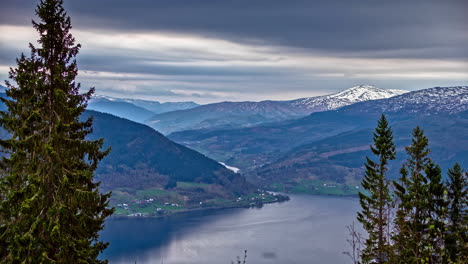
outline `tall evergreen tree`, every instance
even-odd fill
[[[460,165],[457,162],[452,169],[449,169],[447,186],[448,192],[448,199],[449,203],[448,208],[448,219],[446,239],[446,245],[448,253],[448,260],[453,263],[464,263],[468,262],[468,214],[468,173],[464,172]]]
[[[105,249],[108,244],[98,241],[98,232],[102,229],[105,218],[113,212],[108,207],[109,194],[100,194],[98,188],[100,184],[93,181],[93,175],[99,161],[106,155],[108,151],[101,151],[103,140],[91,141],[84,139],[91,131],[92,119],[82,122],[78,119],[85,109],[94,89],[84,94],[79,93],[79,85],[75,81],[78,71],[75,59],[80,47],[70,33],[71,22],[64,9],[62,0],[42,0],[35,11],[41,22],[32,22],[39,35],[39,47],[30,44],[31,54],[28,58],[23,53],[17,61],[17,68],[11,70],[9,76],[13,82],[6,82],[8,99],[4,101],[9,110],[0,113],[0,123],[11,135],[10,139],[0,141],[1,148],[9,154],[1,160],[2,175],[0,183],[0,263],[106,263],[97,259],[99,253]]]
[[[393,135],[385,116],[383,114],[378,122],[378,124],[373,136],[374,145],[370,147],[373,154],[377,156],[378,161],[374,161],[366,156],[366,172],[361,184],[368,194],[361,192],[359,194],[362,211],[358,213],[358,219],[363,225],[369,236],[366,241],[362,256],[363,262],[386,263],[390,256],[389,236],[386,232],[390,223],[388,213],[392,203],[389,187],[389,182],[386,178],[386,173],[388,170],[388,162],[395,159],[396,151],[393,141]]]
[[[445,237],[446,233],[445,227],[445,223],[447,215],[447,206],[446,195],[447,191],[442,179],[442,172],[440,166],[435,165],[433,162],[429,162],[425,170],[428,182],[426,197],[427,201],[428,221],[428,229],[426,232],[428,246],[426,247],[428,252],[429,263],[444,263],[444,259],[446,254],[445,243]]]
[[[395,189],[395,193],[398,200],[398,205],[395,223],[396,230],[394,238],[396,252],[400,263],[427,263],[429,259],[431,245],[428,236],[429,221],[431,216],[430,208],[427,196],[429,192],[427,171],[428,167],[434,169],[431,160],[427,157],[430,152],[428,145],[428,140],[423,131],[417,126],[413,131],[413,138],[410,146],[406,147],[406,151],[409,157],[401,169],[401,176],[398,182],[394,181]]]

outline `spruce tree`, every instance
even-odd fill
[[[3,100],[9,110],[0,113],[0,124],[11,136],[10,140],[0,140],[0,145],[7,154],[1,161],[2,176],[0,182],[0,263],[106,263],[97,259],[99,253],[105,249],[107,244],[99,241],[98,232],[102,229],[105,218],[113,212],[108,207],[109,194],[99,194],[99,183],[93,182],[93,174],[99,162],[109,151],[102,151],[103,140],[90,141],[84,138],[92,131],[92,120],[80,121],[80,117],[95,89],[90,90],[84,94],[79,93],[80,85],[74,81],[78,73],[75,57],[80,47],[70,33],[71,22],[64,9],[62,0],[42,0],[35,11],[41,22],[32,22],[39,35],[39,47],[30,44],[31,54],[28,58],[23,53],[17,61],[17,68],[11,69],[9,76],[12,82],[6,82],[8,88],[5,92],[10,99]]]
[[[373,154],[378,157],[376,162],[367,157],[365,166],[366,172],[361,184],[368,194],[361,192],[359,194],[362,211],[358,213],[358,219],[363,225],[369,236],[366,241],[362,256],[363,262],[386,263],[390,257],[389,242],[387,231],[389,224],[389,217],[388,213],[392,205],[392,200],[389,188],[389,182],[386,178],[386,173],[388,170],[388,162],[395,159],[396,151],[393,141],[393,135],[385,116],[383,114],[380,119],[373,135],[374,145],[370,147]]]
[[[394,181],[393,183],[395,188],[394,194],[395,194],[396,203],[398,207],[396,211],[396,216],[394,220],[394,224],[395,228],[394,233],[392,236],[393,246],[393,251],[396,259],[401,260],[405,260],[409,259],[411,254],[411,250],[408,246],[411,238],[411,228],[407,221],[409,218],[412,210],[411,201],[412,200],[406,188],[410,186],[411,183],[408,177],[408,170],[404,165],[400,170],[401,177],[399,178],[399,182]]]
[[[465,263],[462,261],[468,261],[468,238],[467,236],[468,230],[468,173],[464,172],[460,165],[457,162],[452,169],[449,169],[447,186],[448,192],[448,200],[449,202],[447,215],[448,221],[447,228],[446,241],[445,241],[448,254],[447,260],[453,263]]]
[[[398,205],[395,222],[395,226],[394,245],[399,263],[427,263],[429,259],[431,244],[428,235],[429,222],[431,215],[427,194],[430,193],[428,185],[429,180],[426,174],[428,167],[433,167],[431,160],[427,157],[430,152],[428,145],[428,140],[421,128],[417,127],[413,131],[413,137],[410,146],[405,148],[409,157],[403,166],[400,172],[401,176],[398,182],[394,181],[395,189],[395,193],[398,200]]]
[[[442,179],[442,172],[440,166],[435,165],[432,161],[428,163],[425,172],[428,180],[427,193],[426,192],[427,201],[428,221],[428,229],[426,232],[428,246],[426,247],[428,252],[427,255],[429,259],[429,263],[444,263],[444,259],[446,254],[445,243],[446,228],[445,223],[447,215],[447,204],[446,197],[447,191]]]

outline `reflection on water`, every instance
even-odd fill
[[[229,263],[239,255],[243,255],[244,248],[248,250],[248,264],[278,264],[349,263],[348,259],[341,252],[347,249],[346,240],[347,236],[346,225],[352,222],[359,207],[358,200],[354,198],[342,198],[318,196],[291,196],[291,200],[284,203],[267,205],[259,209],[234,209],[192,212],[164,218],[124,218],[107,220],[105,229],[101,234],[102,240],[112,243],[102,256],[109,259],[111,263],[120,263],[175,264],[210,264]]]

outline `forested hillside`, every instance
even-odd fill
[[[447,88],[434,88],[413,92],[390,98],[359,103],[333,111],[315,113],[305,118],[240,129],[210,130],[198,130],[173,133],[168,137],[197,150],[209,156],[237,167],[254,182],[272,185],[278,190],[286,190],[300,186],[296,191],[307,191],[325,183],[340,183],[352,187],[358,185],[363,171],[362,159],[369,153],[368,147],[371,142],[372,129],[375,125],[375,121],[382,113],[386,113],[390,124],[395,129],[395,141],[398,151],[396,164],[401,164],[403,159],[402,152],[403,148],[410,140],[409,133],[415,125],[420,125],[431,140],[432,150],[431,157],[446,170],[456,161],[464,163],[468,160],[468,121],[467,107],[468,87],[449,87]],[[391,168],[390,177],[397,177],[399,165]]]
[[[104,182],[102,187],[109,190],[119,188],[131,188],[140,189],[157,187],[162,188],[172,185],[178,181],[213,184],[218,184],[224,187],[227,195],[247,193],[250,189],[244,178],[227,169],[216,161],[212,160],[197,152],[175,143],[166,138],[161,134],[144,125],[107,114],[87,110],[82,117],[94,116],[93,132],[89,138],[104,138],[105,147],[111,147],[112,151],[103,161],[97,171],[98,179]]]

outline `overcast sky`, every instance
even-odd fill
[[[234,0],[65,0],[65,6],[74,26],[72,33],[83,46],[78,56],[80,74],[79,79],[84,87],[95,86],[98,94],[122,97],[150,99],[162,101],[195,101],[201,103],[230,100],[288,99],[327,94],[361,84],[373,84],[381,88],[414,90],[438,86],[468,85],[468,1],[462,0]],[[29,53],[28,42],[35,42],[38,36],[31,26],[31,20],[36,19],[34,11],[37,0],[0,0],[0,80],[6,80],[9,67],[15,66],[15,59],[22,52]]]

